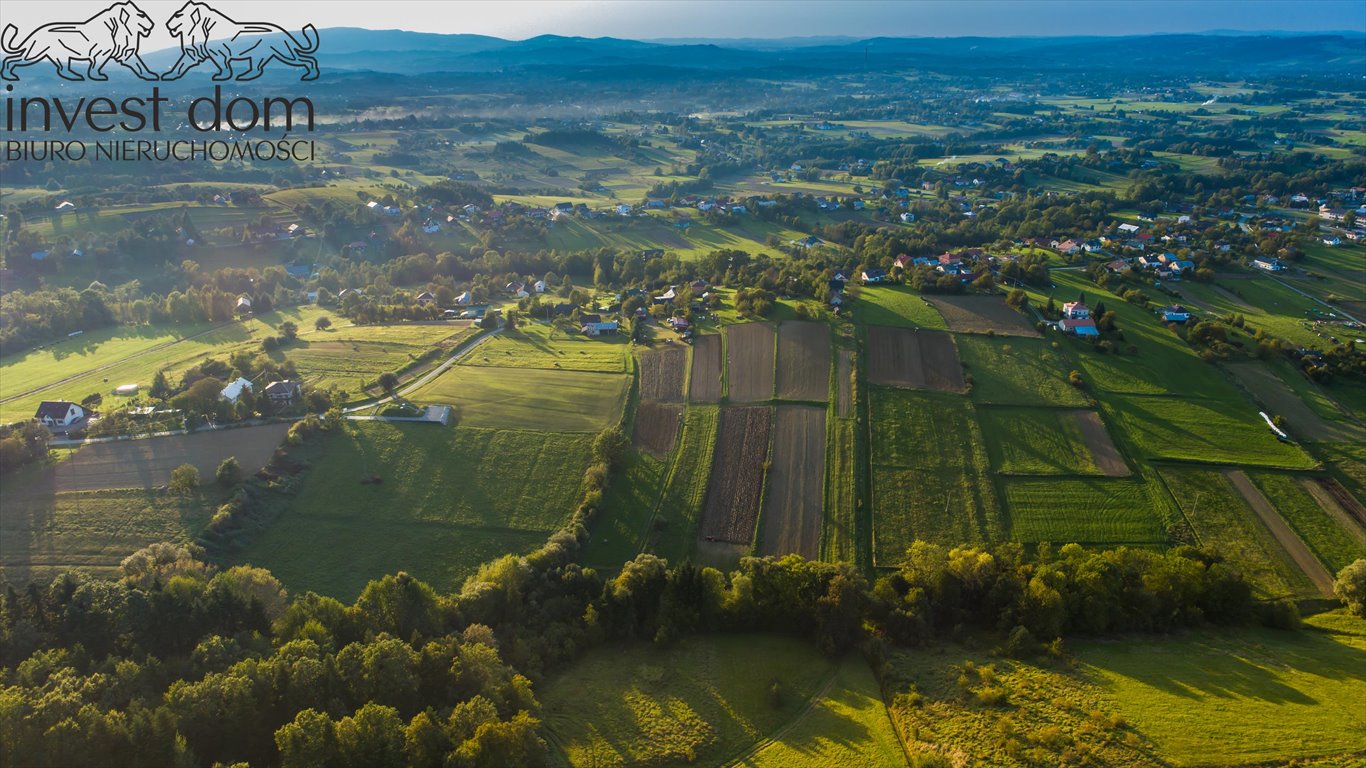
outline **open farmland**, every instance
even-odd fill
[[[852,416],[854,383],[853,354],[852,350],[840,350],[837,357],[836,378],[836,416],[840,418],[848,418]]]
[[[1333,577],[1266,498],[1264,494],[1253,484],[1245,472],[1241,470],[1230,470],[1225,473],[1230,483],[1253,511],[1296,566],[1325,597],[1333,594]]]
[[[1251,363],[1227,366],[1235,377],[1271,415],[1284,417],[1286,421],[1285,431],[1294,437],[1311,442],[1345,442],[1366,439],[1366,431],[1343,418],[1333,421],[1324,420],[1312,409],[1269,368],[1265,364]]]
[[[689,407],[685,413],[683,425],[673,460],[669,466],[656,512],[657,530],[652,532],[651,550],[672,562],[681,562],[691,557],[696,547],[698,530],[708,496],[709,480],[717,447],[720,409],[715,407]]]
[[[1128,474],[1128,470],[1096,414],[1092,411],[1032,408],[1005,408],[991,407],[978,410],[981,426],[994,465],[1001,473],[1018,475],[1073,474],[1121,476]]]
[[[369,581],[402,569],[442,590],[454,590],[482,563],[507,553],[525,553],[539,546],[571,513],[590,457],[591,436],[375,422],[356,422],[324,438],[323,455],[302,477],[301,487],[280,516],[239,554],[234,560],[269,568],[292,592],[310,590],[347,600],[353,599]],[[361,483],[376,476],[381,482]]]
[[[733,402],[764,402],[773,399],[775,378],[775,326],[771,323],[745,323],[725,327],[726,338],[728,401]]]
[[[765,477],[765,466],[769,453],[771,409],[767,407],[734,407],[722,409],[700,533],[704,539],[746,545],[753,543]]]
[[[638,367],[640,387],[640,398],[644,401],[679,402],[684,399],[684,386],[686,382],[688,353],[686,347],[670,344],[640,353],[638,357]]]
[[[794,553],[813,560],[818,558],[823,524],[823,486],[826,462],[826,408],[813,406],[783,405],[776,408],[774,419],[772,468],[767,479],[768,490],[764,497],[763,522],[758,553],[762,555],[784,555]]]
[[[872,454],[873,561],[880,567],[895,565],[914,540],[921,539],[947,545],[994,542],[1004,535],[1001,510],[990,476],[988,459],[972,405],[965,399],[949,395],[920,393],[881,388],[872,390],[870,422]]]
[[[235,456],[248,475],[266,465],[284,437],[290,425],[283,422],[264,425],[133,440],[91,444],[75,450],[71,457],[43,469],[40,475],[22,484],[16,482],[6,489],[6,496],[128,488],[143,489],[167,485],[174,468],[187,463],[197,467],[203,480],[211,479],[218,465],[226,458]]]
[[[665,456],[672,450],[682,417],[683,407],[677,404],[667,404],[650,401],[642,401],[637,408],[633,426],[633,440],[636,446],[657,458]]]
[[[1009,512],[1011,539],[1023,542],[1081,543],[1108,546],[1165,544],[1168,540],[1164,522],[1156,510],[1164,508],[1153,496],[1162,489],[1152,487],[1141,479],[1073,478],[1044,479],[1013,479],[1006,482],[1004,491]]]
[[[402,369],[415,363],[420,357],[436,348],[451,349],[480,332],[465,323],[415,324],[402,325],[354,326],[301,336],[299,340],[271,354],[274,359],[288,359],[296,364],[305,382],[322,390],[334,386],[353,396],[360,395],[365,385],[372,387],[381,374]]]
[[[777,397],[781,400],[826,402],[829,396],[831,350],[830,329],[825,323],[788,321],[780,324],[778,332],[777,377]]]
[[[704,334],[695,337],[690,382],[689,400],[694,403],[714,404],[720,402],[722,391],[722,337],[718,334]]]
[[[855,315],[861,323],[873,326],[920,328],[931,330],[947,330],[948,326],[934,306],[908,286],[896,285],[872,285],[859,288],[855,303]]]
[[[1032,405],[1087,406],[1087,397],[1079,388],[1069,383],[1067,378],[1068,370],[1059,352],[1047,341],[1041,339],[1015,338],[995,338],[978,335],[958,335],[955,342],[967,375],[972,378],[972,397],[976,402],[1006,405]]]
[[[1252,403],[1219,401],[1197,398],[1157,397],[1110,395],[1102,399],[1111,423],[1119,427],[1138,450],[1148,456],[1202,462],[1301,469],[1313,468],[1316,462],[1296,446],[1280,442],[1269,430]]]
[[[76,568],[96,576],[114,576],[122,559],[142,547],[161,541],[187,542],[193,539],[210,519],[216,501],[206,496],[210,490],[188,496],[148,489],[31,495],[11,493],[7,487],[0,506],[0,575],[11,584],[47,583],[66,568]],[[9,477],[7,484],[20,481]]]
[[[982,333],[993,332],[998,335],[1037,337],[1038,333],[1032,320],[1026,315],[1013,309],[1005,304],[1004,298],[995,296],[966,296],[934,295],[925,298],[943,317],[949,330],[957,332]]]
[[[639,645],[597,648],[547,681],[540,690],[545,721],[568,766],[586,768],[607,765],[672,766],[718,766],[730,764],[741,753],[771,737],[782,742],[783,726],[802,715],[808,716],[807,699],[822,692],[837,667],[802,640],[775,635],[716,635],[687,637],[666,646]],[[768,692],[773,680],[780,680],[785,693],[779,706],[772,705]],[[851,733],[859,732],[856,724],[850,724]]]
[[[965,387],[961,365],[951,337],[948,333],[872,326],[867,329],[868,380],[874,384],[914,389],[930,389],[951,392],[962,392]]]
[[[1301,477],[1279,473],[1257,473],[1248,475],[1251,482],[1327,569],[1334,574],[1358,558],[1366,557],[1366,529],[1352,519],[1331,495],[1324,492],[1315,478]]]
[[[1239,570],[1264,594],[1277,597],[1315,595],[1316,591],[1307,576],[1289,560],[1287,553],[1233,485],[1226,473],[1215,470],[1178,468],[1161,468],[1160,474],[1202,544],[1218,553]]]
[[[555,326],[544,323],[529,323],[511,331],[506,331],[490,339],[461,361],[461,365],[543,369],[611,373],[625,373],[630,345],[628,336],[624,334],[589,337],[579,333],[569,333]]]
[[[606,572],[614,571],[638,554],[647,539],[667,467],[666,462],[641,451],[632,451],[604,495],[599,513],[595,515],[588,539],[583,548],[580,563]]]
[[[474,427],[535,429],[556,432],[595,432],[615,423],[620,417],[630,379],[626,375],[533,369],[517,369],[456,365],[416,391],[408,393],[406,398],[417,403],[449,404],[458,408],[458,424]]]

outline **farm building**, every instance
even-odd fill
[[[252,300],[247,296],[242,294],[238,299],[235,305],[235,314],[249,314],[252,310]]]
[[[1059,329],[1068,334],[1080,337],[1095,337],[1100,335],[1094,321],[1088,318],[1084,319],[1065,318],[1058,323]]]
[[[1256,258],[1251,263],[1251,267],[1271,272],[1280,272],[1285,271],[1288,267],[1278,258]]]
[[[231,403],[236,404],[239,400],[244,392],[251,392],[253,388],[252,382],[246,378],[240,377],[226,386],[220,393],[221,398]]]
[[[603,335],[615,334],[618,329],[618,323],[614,321],[585,322],[581,328],[584,334],[591,337],[597,337]]]
[[[79,422],[87,416],[86,412],[82,406],[68,401],[42,401],[35,413],[35,419],[50,429],[57,428],[65,428]]]
[[[262,392],[276,405],[290,405],[301,395],[301,385],[295,381],[285,380],[270,383]]]
[[[670,327],[675,331],[680,333],[687,330],[689,327],[689,322],[686,318],[680,317],[672,317],[667,320]]]
[[[512,282],[506,285],[507,292],[518,298],[525,298],[530,295],[527,291],[524,283],[520,282]]]

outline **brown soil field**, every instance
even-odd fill
[[[1123,477],[1132,474],[1115,446],[1098,414],[1093,411],[1076,411],[1075,417],[1087,448],[1091,453],[1096,465],[1104,475],[1111,477]]]
[[[1321,418],[1266,366],[1258,363],[1227,365],[1228,369],[1241,384],[1273,415],[1282,415],[1287,421],[1286,429],[1291,435],[1309,442],[1348,442],[1362,439],[1364,432],[1348,423],[1327,421]]]
[[[764,477],[764,465],[769,450],[770,410],[767,406],[722,409],[701,526],[701,536],[704,541],[718,541],[748,545],[753,541],[760,506]]]
[[[684,407],[677,404],[666,404],[649,401],[642,401],[636,411],[633,429],[633,442],[637,447],[654,456],[662,458],[672,450],[678,433]]]
[[[1234,487],[1256,513],[1291,559],[1296,564],[1323,595],[1328,596],[1333,593],[1333,577],[1289,526],[1262,493],[1251,482],[1246,473],[1240,470],[1230,470],[1226,475]]]
[[[640,397],[643,401],[681,402],[684,398],[684,385],[686,380],[687,360],[687,349],[671,343],[642,353],[639,357]]]
[[[1366,513],[1332,478],[1300,478],[1299,482],[1326,514],[1335,519],[1352,538],[1362,545],[1366,545]]]
[[[1333,500],[1339,508],[1356,521],[1356,525],[1366,531],[1366,508],[1343,487],[1337,480],[1330,478],[1316,478],[1312,482],[1323,493]],[[1319,494],[1315,493],[1315,498],[1319,498]],[[1309,485],[1308,480],[1305,485]]]
[[[781,323],[778,330],[777,375],[777,397],[783,400],[828,402],[831,353],[830,329],[823,323],[790,321]]]
[[[852,397],[853,383],[852,379],[853,363],[853,352],[849,350],[840,350],[838,357],[836,377],[837,377],[837,390],[836,413],[839,418],[848,418],[852,416]]]
[[[773,463],[768,479],[768,491],[764,498],[763,527],[758,551],[760,555],[783,555],[795,553],[812,560],[818,558],[823,519],[823,484],[825,472],[826,410],[820,406],[785,405],[777,407],[773,427]]]
[[[168,484],[172,470],[185,463],[193,464],[200,472],[201,482],[212,482],[217,466],[229,456],[236,456],[245,474],[250,475],[266,465],[288,430],[290,423],[283,422],[266,425],[82,446],[69,458],[54,465],[24,488],[25,493],[43,493],[157,487]]]
[[[722,351],[722,340],[719,334],[698,335],[694,342],[692,371],[690,383],[690,401],[697,403],[718,403],[721,397]]]
[[[1029,317],[1012,309],[1005,304],[1004,298],[995,296],[959,296],[925,295],[925,300],[937,309],[944,318],[949,329],[953,331],[984,333],[991,330],[1000,335],[1039,336]]]
[[[730,402],[765,402],[773,399],[775,378],[775,342],[776,330],[773,323],[745,323],[726,327],[726,335],[728,398]]]
[[[950,335],[945,332],[875,326],[869,326],[868,331],[867,351],[869,380],[875,384],[914,389],[930,389],[962,393],[965,389],[961,363]]]

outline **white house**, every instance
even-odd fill
[[[220,393],[220,397],[235,405],[241,397],[244,391],[249,392],[253,389],[252,382],[246,378],[240,377],[238,379],[226,385]]]
[[[64,428],[83,419],[86,415],[85,410],[80,405],[67,401],[41,401],[34,418],[49,428]]]
[[[1068,302],[1063,305],[1063,317],[1070,319],[1086,319],[1090,317],[1090,309],[1082,302]]]
[[[1278,258],[1257,258],[1252,261],[1251,267],[1271,272],[1281,272],[1287,269],[1286,265]]]
[[[473,297],[471,292],[467,291],[458,295],[455,299],[455,303],[460,306],[470,306],[473,302]]]
[[[1337,236],[1333,235],[1323,236],[1322,240],[1323,244],[1329,246],[1337,246],[1341,245],[1341,239]]]
[[[547,283],[543,280],[537,280],[533,285],[534,293],[544,293],[547,289]]]
[[[909,212],[904,212],[899,215],[900,220],[904,223],[914,223],[916,219],[915,213]]]
[[[1137,233],[1141,227],[1137,225],[1129,223],[1123,223],[1118,226],[1118,231],[1126,233]]]
[[[252,310],[252,301],[247,295],[240,295],[235,306],[235,312],[241,314],[250,313]]]

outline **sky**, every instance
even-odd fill
[[[638,39],[836,36],[1002,36],[1117,35],[1221,30],[1280,31],[1366,30],[1366,0],[291,0],[209,0],[209,4],[238,21],[269,21],[295,30],[310,22],[319,28],[343,26],[449,33],[475,33],[519,40],[544,34]],[[111,0],[3,0],[2,22],[18,26],[21,38],[37,25],[59,21],[80,21],[107,7]],[[158,26],[142,47],[145,52],[172,46],[172,39],[162,26],[184,0],[136,0]]]

